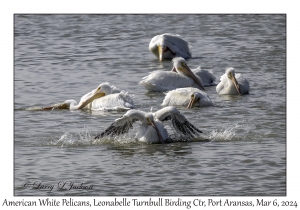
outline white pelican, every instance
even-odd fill
[[[101,138],[107,136],[117,136],[126,133],[133,128],[133,123],[137,121],[141,121],[140,127],[137,134],[136,133],[136,137],[140,142],[155,143],[166,143],[170,139],[167,131],[162,122],[167,120],[171,120],[174,128],[188,138],[194,137],[202,132],[189,122],[175,107],[169,106],[159,110],[154,113],[150,112],[146,112],[134,109],[130,110],[120,118],[116,119],[105,131],[95,137],[95,139]]]
[[[65,102],[53,105],[53,106],[42,108],[42,110],[65,109],[75,110],[79,109],[102,110],[127,110],[135,107],[132,99],[129,94],[119,89],[114,86],[112,86],[107,82],[101,84],[95,89],[81,97],[79,104],[73,99],[66,100]]]
[[[220,81],[222,81],[217,85],[216,90],[216,92],[220,95],[235,95],[240,94],[238,95],[248,94],[250,90],[249,83],[245,78],[244,79],[240,73],[236,74],[235,75],[235,71],[233,67],[230,67],[226,69],[225,74],[220,77]]]
[[[216,79],[211,70],[203,70],[198,67],[198,68],[192,71],[188,66],[184,58],[180,57],[175,57],[177,58],[173,58],[173,69],[170,71],[165,71],[159,70],[152,72],[147,76],[142,79],[139,84],[143,85],[148,91],[159,92],[167,91],[172,90],[177,88],[188,87],[193,87],[205,90],[203,86],[215,85],[214,80]]]
[[[164,59],[171,59],[178,56],[182,57],[186,59],[192,57],[192,55],[190,51],[190,47],[187,42],[180,37],[180,35],[174,34],[166,33],[164,34],[158,35],[152,38],[149,44],[149,50],[161,61]]]
[[[199,107],[210,106],[214,105],[213,104],[207,93],[203,91],[196,88],[188,87],[190,88],[180,88],[167,92],[167,93],[163,101],[162,106],[185,106],[188,108],[192,108],[196,106]]]

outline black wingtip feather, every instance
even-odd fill
[[[112,125],[110,126],[104,131],[100,134],[95,137],[94,139],[104,138],[102,137],[107,136],[111,136],[111,137],[127,133],[128,131],[130,131],[128,130],[133,128],[132,122],[127,122],[123,125],[119,126],[114,126],[114,124],[110,124]]]

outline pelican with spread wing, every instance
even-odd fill
[[[169,135],[166,129],[163,124],[164,121],[171,120],[174,129],[186,136],[190,138],[198,136],[202,132],[188,121],[175,107],[169,106],[161,109],[153,113],[151,112],[146,112],[139,110],[134,109],[130,110],[120,118],[116,119],[107,129],[100,134],[95,137],[95,139],[102,138],[106,136],[112,136],[110,137],[121,135],[129,132],[129,130],[133,128],[133,123],[140,120],[140,126],[136,137],[140,142],[153,143],[165,143],[169,139]]]
[[[182,57],[186,59],[192,57],[192,56],[188,42],[181,38],[180,35],[175,34],[165,33],[166,34],[157,35],[151,39],[150,43],[149,44],[149,50],[161,61],[164,59],[171,59],[178,56]]]
[[[185,59],[181,57],[177,57],[172,60],[173,62],[173,67],[171,71],[165,71],[159,70],[152,72],[147,76],[142,79],[139,83],[145,87],[148,91],[159,92],[167,91],[172,90],[177,88],[190,87],[200,88],[198,89],[205,90],[204,87],[205,86],[217,85],[214,82],[216,79],[211,70],[204,70],[199,67],[196,69],[192,70],[189,68]]]
[[[103,82],[105,83],[100,84],[97,88],[82,96],[79,103],[72,99],[67,100],[62,103],[59,103],[52,106],[42,108],[42,110],[66,109],[75,110],[81,109],[98,110],[122,110],[122,109],[126,110],[134,108],[134,104],[132,99],[130,95],[126,92],[122,91],[114,86],[107,82]]]

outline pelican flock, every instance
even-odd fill
[[[188,87],[190,88],[178,88],[174,90],[167,92],[162,104],[162,106],[184,106],[188,108],[199,107],[212,106],[213,104],[207,93],[203,91],[196,88]]]
[[[185,59],[181,57],[173,58],[173,67],[171,71],[166,71],[158,70],[151,73],[147,76],[142,79],[139,84],[143,85],[148,91],[158,92],[162,92],[172,90],[177,88],[190,87],[200,88],[198,89],[205,90],[204,87],[205,86],[217,85],[215,83],[216,78],[213,74],[211,70],[204,70],[199,67],[193,71],[189,68]]]
[[[153,143],[166,143],[173,142],[163,122],[170,121],[173,127],[178,133],[188,139],[199,136],[202,132],[187,120],[174,106],[183,106],[189,108],[210,106],[214,105],[206,92],[204,87],[211,86],[216,86],[216,92],[220,95],[226,94],[233,95],[241,95],[248,94],[250,90],[249,82],[239,74],[236,74],[234,68],[230,67],[225,70],[225,74],[221,76],[219,84],[216,84],[216,78],[211,70],[205,70],[200,67],[191,70],[187,64],[187,59],[192,57],[189,44],[177,34],[165,33],[152,38],[149,44],[149,50],[161,61],[165,59],[172,59],[173,67],[171,71],[165,71],[159,70],[151,72],[138,83],[150,92],[165,92],[165,97],[161,105],[165,107],[155,112],[147,112],[136,109],[131,96],[126,92],[119,89],[107,82],[102,83],[95,89],[81,97],[79,103],[72,99],[47,107],[41,108],[41,110],[67,109],[74,110],[82,109],[97,110],[120,110],[127,111],[123,116],[117,119],[101,133],[94,138],[113,137],[127,133],[132,129],[135,122],[139,121],[139,128],[135,136],[140,142]]]
[[[150,43],[149,44],[149,50],[161,61],[164,59],[171,59],[175,57],[182,57],[186,59],[191,58],[192,56],[188,42],[181,38],[180,35],[168,33],[164,33],[166,34],[157,35],[151,39]]]
[[[220,95],[240,95],[249,94],[250,88],[249,83],[247,79],[243,78],[241,74],[236,74],[234,68],[232,67],[230,67],[225,70],[225,74],[220,77],[220,82],[217,86],[216,88],[216,92]]]
[[[42,108],[42,110],[66,109],[75,110],[81,109],[98,110],[126,110],[134,108],[134,103],[130,95],[126,92],[122,91],[109,83],[105,81],[105,83],[100,84],[97,88],[82,96],[79,103],[72,99],[67,100],[62,103],[59,103],[52,106]]]
[[[175,130],[179,132],[188,137],[194,137],[198,136],[202,132],[188,121],[175,107],[169,106],[161,109],[153,113],[151,112],[146,112],[139,110],[132,109],[126,112],[122,117],[117,119],[104,131],[100,134],[95,137],[95,139],[104,138],[102,137],[110,136],[112,137],[121,135],[129,132],[129,129],[133,129],[133,123],[140,120],[140,126],[136,135],[137,141],[148,143],[166,143],[169,139],[169,135],[167,130],[163,124],[163,121],[171,120],[173,126]]]

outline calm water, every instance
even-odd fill
[[[14,190],[15,196],[32,195],[72,195],[129,196],[133,195],[166,196],[202,195],[209,196],[282,196],[286,195],[286,15],[166,15],[155,14],[151,15],[14,15]],[[137,143],[134,137],[135,130],[123,136],[114,139],[94,141],[93,136],[102,131],[125,112],[101,112],[56,110],[47,112],[24,110],[29,107],[46,106],[69,99],[79,100],[81,96],[95,88],[101,83],[107,81],[133,95],[136,108],[147,111],[160,109],[164,96],[160,93],[149,93],[137,83],[152,70],[172,70],[172,61],[159,62],[148,50],[148,45],[152,37],[167,32],[179,34],[192,45],[193,58],[188,60],[188,64],[192,69],[200,66],[205,69],[212,69],[218,80],[226,68],[231,66],[249,80],[251,89],[249,95],[239,96],[218,96],[214,87],[205,88],[215,106],[189,110],[183,107],[178,108],[190,121],[204,132],[201,137],[213,140],[209,142],[174,143],[163,145],[152,145]],[[63,190],[57,188],[58,184],[71,182],[77,185],[93,186],[92,189],[81,189]],[[56,185],[52,191],[23,186],[25,182],[47,185]]]

